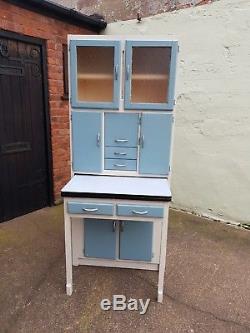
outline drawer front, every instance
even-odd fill
[[[117,147],[106,147],[105,150],[105,158],[122,159],[136,159],[137,157],[137,149],[135,148],[129,148],[123,147],[125,148]]]
[[[136,164],[137,164],[136,160],[117,159],[105,159],[105,169],[108,170],[112,170],[129,171],[136,171]]]
[[[160,206],[150,206],[130,205],[126,205],[118,204],[117,207],[117,215],[120,216],[128,216],[147,217],[155,217],[162,218],[164,215],[164,208]]]
[[[123,114],[119,113],[113,114],[105,114],[104,122],[105,142],[105,146],[122,147],[137,147],[138,141],[138,123],[139,119],[138,114]]]
[[[80,214],[103,215],[107,215],[112,216],[114,213],[114,208],[112,204],[87,203],[73,202],[69,202],[68,205],[68,212],[72,214]]]

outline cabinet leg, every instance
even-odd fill
[[[163,290],[160,290],[158,287],[158,291],[157,302],[162,303],[163,301]]]
[[[68,214],[66,208],[66,203],[64,203],[64,212],[65,232],[65,246],[66,266],[66,292],[68,296],[72,295],[73,287],[72,282],[72,244],[71,225],[71,219]]]
[[[66,294],[69,296],[71,296],[73,291],[73,287],[72,284],[66,284]]]
[[[161,303],[163,302],[164,279],[166,260],[166,252],[167,242],[168,222],[168,206],[166,209],[166,217],[162,224],[161,242],[160,255],[159,269],[158,282],[158,290],[157,301]]]

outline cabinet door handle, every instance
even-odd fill
[[[115,80],[118,80],[118,65],[115,65],[114,70],[114,75],[115,73],[114,77],[115,75]]]
[[[132,213],[138,215],[144,215],[148,214],[148,211],[139,211],[133,210]]]
[[[124,156],[128,154],[125,152],[114,152],[114,155],[118,155],[121,156],[119,155]]]
[[[83,211],[90,212],[94,212],[98,211],[98,208],[82,208]]]
[[[126,80],[129,80],[130,72],[130,65],[127,65],[126,68]]]
[[[112,231],[115,232],[116,230],[116,221],[113,221],[112,227]]]
[[[114,164],[115,167],[126,167],[126,164]]]
[[[115,139],[115,142],[118,143],[124,143],[128,142],[128,139]]]
[[[140,147],[143,148],[144,148],[144,135],[141,135],[140,138]]]
[[[120,231],[123,232],[124,230],[124,221],[120,221]]]
[[[98,132],[97,137],[97,145],[99,148],[100,144],[101,138],[100,132]]]

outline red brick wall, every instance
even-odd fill
[[[39,38],[46,39],[47,49],[48,80],[49,90],[49,108],[51,124],[52,155],[53,163],[53,175],[54,197],[55,202],[60,199],[60,191],[63,185],[67,182],[70,177],[70,162],[69,139],[69,126],[68,101],[61,100],[64,92],[63,81],[63,68],[62,45],[67,43],[67,34],[89,34],[94,33],[89,30],[71,25],[58,20],[41,15],[12,5],[0,0],[0,28],[26,35]]]

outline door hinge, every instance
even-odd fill
[[[72,113],[70,116],[70,120],[72,121]]]
[[[180,46],[178,44],[178,52],[180,52]]]

